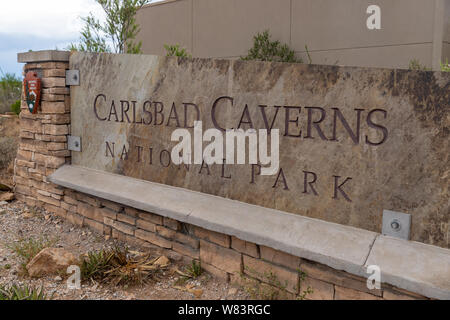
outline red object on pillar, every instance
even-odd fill
[[[23,87],[27,104],[29,110],[31,114],[36,114],[38,110],[40,105],[41,91],[41,80],[38,76],[36,72],[32,71],[28,71],[23,82]]]

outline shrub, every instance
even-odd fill
[[[3,169],[8,167],[11,162],[15,159],[18,145],[17,138],[13,137],[0,137],[0,169]]]
[[[431,69],[426,67],[427,66],[422,65],[419,60],[415,59],[414,59],[409,62],[409,70],[414,70],[427,71],[431,71]]]
[[[179,44],[173,45],[169,45],[165,44],[164,47],[166,51],[166,56],[170,56],[183,57],[191,58],[191,54],[189,54],[185,48],[181,48]]]
[[[22,83],[19,77],[11,73],[3,73],[0,68],[1,77],[0,75],[0,114],[5,112],[10,111],[11,105],[19,99],[21,95]]]
[[[81,269],[81,276],[83,280],[91,279],[96,280],[101,280],[105,277],[104,273],[110,270],[112,262],[111,261],[115,254],[114,251],[101,250],[99,251],[94,251],[88,252],[86,256],[82,259],[81,266],[80,271]]]
[[[151,259],[150,254],[138,254],[129,252],[127,248],[123,249],[117,247],[110,249],[103,249],[99,251],[90,252],[82,258],[80,267],[82,280],[93,280],[105,282],[110,282],[115,285],[141,284],[151,279],[160,271],[165,268],[153,264],[158,259]]]
[[[240,58],[243,60],[272,61],[279,62],[302,63],[301,59],[296,58],[294,50],[290,49],[287,44],[282,44],[278,41],[270,41],[270,36],[268,29],[262,33],[258,33],[254,38],[254,43],[252,48],[248,50],[248,55]]]
[[[194,279],[200,276],[203,272],[203,270],[201,266],[201,262],[198,262],[194,260],[193,259],[191,265],[187,267],[187,273],[190,277]]]
[[[11,106],[11,112],[13,112],[18,115],[20,114],[21,108],[21,102],[20,100],[16,100],[16,102],[14,102]]]
[[[410,61],[409,66],[409,70],[432,71],[431,70],[431,69],[421,64],[418,59],[414,59]],[[448,59],[447,58],[445,63],[441,62],[440,63],[440,68],[442,72],[450,72],[450,65],[448,61]]]
[[[26,266],[39,252],[45,248],[50,247],[58,241],[56,239],[52,240],[42,237],[38,239],[31,238],[25,239],[21,239],[17,242],[11,244],[7,244],[7,247],[18,255],[23,261],[21,265],[23,271],[26,272]]]
[[[0,285],[0,301],[5,300],[45,300],[49,299],[44,292],[43,288],[38,289],[33,287],[29,287],[26,285],[19,285],[13,284],[9,286],[4,286]]]

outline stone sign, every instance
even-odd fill
[[[443,246],[449,244],[449,135],[450,129],[449,98],[450,74],[414,71],[203,59],[182,59],[152,56],[72,53],[69,68],[80,70],[80,86],[71,87],[71,135],[81,137],[82,152],[72,152],[72,164],[224,197],[284,211],[380,232],[383,208],[412,214],[412,239]],[[170,139],[174,129],[185,128],[191,131],[196,120],[202,121],[203,130],[216,128],[222,131],[229,129],[279,129],[279,167],[273,175],[261,175],[261,166],[257,164],[173,164],[170,151],[178,143]]]

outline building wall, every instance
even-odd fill
[[[442,54],[442,61],[444,62],[448,60],[450,64],[450,1],[446,1],[445,4],[444,25],[443,43]]]
[[[431,59],[440,60],[443,49],[443,37],[448,40],[450,36],[449,25],[450,17],[449,13],[450,0],[372,0],[277,0],[170,0],[151,4],[138,11],[137,20],[142,27],[138,39],[143,41],[143,53],[165,55],[164,44],[179,44],[185,47],[196,57],[237,58],[246,54],[252,43],[253,36],[257,33],[269,29],[273,38],[289,44],[306,62],[305,45],[307,45],[314,64],[329,64],[378,67],[396,67],[407,68],[410,60],[416,59],[428,67],[440,63]],[[370,4],[378,4],[381,9],[381,30],[367,30],[366,23],[368,16],[365,11]],[[442,12],[445,7],[445,18],[437,18]],[[434,40],[439,42],[438,47],[433,47]],[[432,52],[440,47],[438,55]]]

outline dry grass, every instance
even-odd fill
[[[5,244],[6,247],[13,251],[16,255],[22,259],[21,265],[23,274],[27,274],[26,266],[39,252],[45,248],[53,246],[57,241],[56,239],[49,240],[49,239],[42,237],[37,239],[35,238],[23,238],[16,242]]]
[[[81,273],[83,281],[91,279],[97,281],[111,283],[115,285],[143,284],[150,280],[154,279],[158,273],[166,269],[167,265],[154,264],[160,257],[152,258],[150,254],[130,251],[116,247],[110,249],[90,252],[81,257]]]
[[[248,277],[241,273],[240,284],[241,288],[250,295],[251,299],[258,300],[287,300],[292,298],[292,295],[287,292],[286,289],[288,285],[287,281],[281,282],[276,275],[271,271],[267,271],[262,274],[253,269],[246,267],[245,270],[250,276]],[[315,291],[309,286],[306,290],[300,292],[295,299],[299,300],[303,300]],[[306,274],[300,270],[297,270],[300,279],[300,283],[305,280]]]
[[[16,156],[17,152],[19,136],[19,132],[20,126],[19,118],[14,116],[9,118],[4,117],[0,117],[0,182],[11,186],[13,182],[12,179],[14,168],[14,160]]]
[[[17,138],[9,137],[0,137],[0,170],[3,169],[7,169],[10,164],[15,158],[17,153],[17,149],[18,143]]]
[[[51,297],[48,297],[44,292],[43,288],[39,288],[30,287],[27,285],[21,285],[14,284],[7,286],[0,286],[0,301],[5,300],[44,300],[51,299]]]

